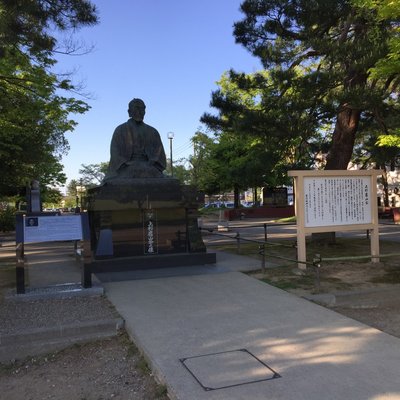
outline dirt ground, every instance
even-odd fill
[[[87,344],[75,345],[59,352],[32,358],[28,358],[22,362],[6,365],[0,365],[0,384],[1,398],[9,400],[43,400],[47,399],[68,400],[104,400],[109,399],[128,400],[163,400],[168,399],[166,387],[156,383],[146,362],[124,332],[117,337],[93,342]]]
[[[292,266],[267,269],[264,274],[259,271],[252,275],[256,278],[283,289],[296,295],[310,299],[339,313],[364,323],[392,335],[400,338],[400,264],[396,261],[382,263],[341,262],[325,266],[317,270],[309,267],[305,273],[298,270]]]
[[[335,282],[333,280],[333,287],[329,289],[329,283],[325,282],[323,277],[321,286],[323,289],[336,294],[336,304],[329,307],[335,311],[392,335],[400,338],[400,267],[398,263],[391,263],[387,262],[384,264],[380,263],[376,264],[367,263],[361,264],[354,263],[331,266],[330,270],[327,275],[344,282],[349,290],[334,292]]]
[[[58,352],[50,353],[43,356],[27,357],[26,359],[7,364],[0,364],[0,399],[15,400],[43,400],[47,399],[66,400],[104,400],[108,399],[129,400],[164,400],[168,399],[166,387],[157,383],[147,363],[126,333],[122,331],[118,336],[82,344],[77,344]],[[0,246],[0,307],[4,301],[4,296],[10,288],[15,288],[15,270],[14,251],[12,246]],[[82,305],[83,299],[85,304],[84,310],[95,316],[99,314],[104,318],[110,315],[111,303],[106,299],[102,300],[95,297],[83,298],[76,304]],[[40,318],[40,313],[34,313],[39,328],[45,323],[46,318]],[[66,316],[66,323],[77,320],[77,315]],[[13,321],[13,325],[29,328],[20,321]],[[62,301],[54,302],[54,307],[63,307]],[[59,309],[57,313],[57,318],[64,313]],[[46,313],[53,312],[46,308]],[[0,313],[3,318],[5,313]]]

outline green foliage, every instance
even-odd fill
[[[174,161],[173,170],[173,176],[174,178],[179,180],[182,184],[191,184],[191,170],[187,168],[186,169],[184,162],[187,160],[183,159],[178,160]],[[170,166],[167,165],[167,170],[170,170]],[[167,164],[170,162],[168,158],[167,163]]]
[[[39,63],[52,64],[54,61],[51,56],[58,43],[56,38],[52,34],[53,30],[64,31],[71,31],[77,29],[83,25],[92,25],[97,23],[96,7],[90,1],[86,0],[62,1],[64,0],[47,1],[33,0],[0,0],[0,7],[1,17],[0,32],[2,40],[1,45],[5,47],[10,44],[16,44],[20,47],[24,47],[25,51]]]
[[[73,179],[67,184],[66,190],[68,196],[77,196],[78,192],[77,187],[81,185],[80,184],[77,180]]]
[[[88,187],[92,187],[100,184],[104,177],[107,172],[109,163],[107,162],[103,162],[95,164],[87,164],[89,165],[82,164],[79,172],[82,177],[82,185]]]
[[[398,75],[400,71],[400,28],[398,24],[393,27],[393,36],[388,39],[388,52],[386,56],[378,61],[374,67],[370,71],[372,77],[378,79],[383,77],[389,79],[394,75]],[[361,9],[365,9],[375,13],[378,20],[384,22],[393,20],[395,18],[400,18],[400,2],[391,0],[352,0],[353,4]]]
[[[3,232],[15,231],[15,213],[16,212],[15,208],[8,205],[9,204],[0,203],[0,230]]]
[[[70,113],[82,113],[88,110],[88,105],[80,100],[62,94],[78,90],[67,77],[54,74],[51,70],[55,63],[54,51],[61,51],[61,45],[55,37],[55,31],[65,31],[78,28],[83,25],[90,25],[96,22],[95,8],[86,0],[67,2],[59,0],[48,2],[37,0],[21,0],[17,1],[4,0],[0,2],[0,75],[0,110],[0,169],[2,173],[0,177],[0,193],[8,195],[15,194],[32,179],[38,179],[42,184],[51,185],[64,182],[65,178],[60,161],[61,157],[68,149],[68,142],[63,134],[74,129],[76,122],[68,118]],[[74,49],[70,47],[65,49],[65,53],[73,53]]]
[[[146,375],[150,375],[151,371],[151,368],[150,368],[148,363],[144,357],[142,355],[138,360],[136,365],[138,369],[142,374]]]
[[[200,130],[199,129],[191,139],[194,149],[194,153],[188,160],[191,166],[191,174],[190,183],[209,194],[215,193],[215,184],[214,174],[212,170],[212,167],[209,162],[210,153],[214,145],[213,139],[211,138],[205,133]]]
[[[377,138],[376,145],[380,147],[395,147],[400,148],[400,135],[382,135]]]
[[[41,199],[43,204],[45,203],[60,204],[61,201],[63,197],[61,192],[57,189],[46,187],[41,191]]]
[[[281,103],[281,107],[290,102],[294,103],[294,98],[298,95],[292,90],[279,90],[279,83],[274,76],[265,71],[247,75],[230,72],[224,74],[219,82],[219,89],[213,93],[211,105],[219,111],[217,116],[205,113],[200,120],[215,132],[216,141],[208,144],[207,163],[202,162],[204,171],[206,166],[210,171],[206,177],[208,186],[214,182],[219,191],[235,188],[244,189],[251,187],[269,186],[273,187],[288,183],[286,174],[289,167],[304,168],[312,165],[321,146],[320,137],[309,117],[308,110],[292,108],[289,112],[270,107],[265,109],[265,104],[274,104]]]
[[[319,152],[326,153],[329,149],[328,164],[330,168],[346,168],[351,157],[355,138],[360,133],[359,126],[372,121],[380,125],[381,132],[388,132],[399,127],[398,119],[392,117],[399,114],[398,91],[400,80],[400,68],[394,68],[391,75],[376,72],[380,64],[389,60],[396,61],[398,56],[397,46],[399,21],[398,6],[387,0],[380,2],[369,0],[340,1],[320,0],[313,1],[303,0],[295,2],[288,0],[245,0],[240,6],[245,18],[235,24],[234,33],[236,40],[261,60],[265,70],[261,73],[247,75],[231,71],[229,80],[243,92],[219,90],[213,93],[211,104],[220,112],[217,116],[205,114],[202,119],[210,129],[268,137],[277,149],[295,149],[299,154],[293,160],[293,165],[307,166],[306,156],[313,157]],[[395,8],[396,12],[376,12],[383,9],[382,4]],[[325,141],[321,141],[321,135],[325,136]],[[312,158],[307,164],[313,165]]]
[[[155,395],[157,399],[168,399],[168,390],[167,386],[162,384],[158,384],[156,388]]]

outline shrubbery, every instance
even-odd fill
[[[15,214],[16,210],[15,208],[8,205],[8,204],[4,205],[0,203],[0,231],[5,232],[14,231],[15,229]]]

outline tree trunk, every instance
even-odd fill
[[[341,108],[338,114],[333,134],[331,147],[327,156],[326,170],[347,170],[348,165],[352,157],[356,133],[357,132],[360,116],[360,111],[352,109],[345,104]],[[336,237],[335,232],[328,232],[324,233],[312,233],[312,240],[320,243],[321,244],[334,244]]]
[[[360,110],[351,109],[347,104],[342,106],[337,118],[333,134],[331,147],[327,156],[326,170],[339,170],[341,169],[346,170],[350,161],[352,156],[356,133],[357,131],[360,118]]]
[[[382,176],[382,180],[384,197],[384,205],[385,207],[389,207],[390,206],[389,201],[389,188],[388,183],[386,170],[386,166],[385,165],[381,165],[381,168],[383,172]]]
[[[240,204],[240,194],[239,189],[236,185],[234,188],[234,208],[239,208]]]
[[[253,204],[254,206],[258,206],[257,198],[258,198],[257,188],[256,185],[253,189]]]

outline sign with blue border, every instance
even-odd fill
[[[89,231],[87,215],[81,214],[76,215],[54,216],[38,215],[29,216],[24,215],[17,219],[17,241],[24,243],[34,243],[58,241],[80,240],[88,238]]]

